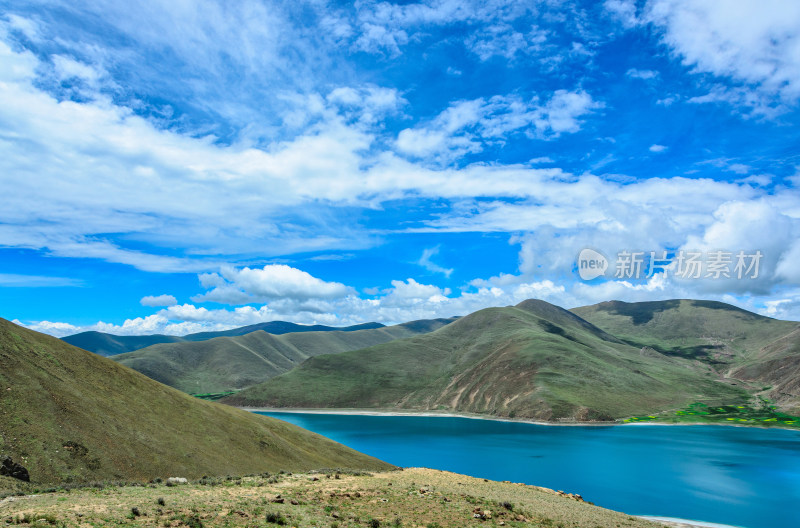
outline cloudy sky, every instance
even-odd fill
[[[794,0],[501,1],[439,0],[416,2],[238,1],[0,1],[0,316],[58,336],[89,329],[125,334],[164,332],[178,334],[275,320],[342,325],[367,321],[392,322],[456,315],[536,297],[568,308],[612,299],[717,298],[774,317],[800,320],[800,4]],[[577,256],[588,247],[608,258],[606,275],[582,281]],[[700,254],[699,276],[682,276],[679,255]],[[628,254],[644,258],[639,277],[624,266]],[[651,252],[666,257],[659,267],[650,262]]]

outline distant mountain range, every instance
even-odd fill
[[[128,353],[115,355],[111,359],[140,372],[158,381],[192,394],[215,393],[241,389],[261,382],[292,369],[310,357],[359,349],[433,331],[453,321],[453,318],[415,321],[395,326],[384,326],[371,323],[341,330],[307,331],[276,335],[259,330],[234,337],[219,337],[197,342],[162,343]]]
[[[311,357],[293,370],[221,400],[232,405],[262,407],[327,408],[371,408],[425,410],[445,410],[547,420],[607,420],[683,407],[698,400],[713,405],[744,403],[757,393],[774,399],[785,410],[793,412],[800,408],[799,323],[769,319],[720,302],[679,300],[644,303],[609,302],[568,311],[543,301],[527,300],[514,307],[483,309],[430,333],[353,351]]]
[[[20,327],[0,318],[0,461],[5,455],[28,470],[31,484],[70,483],[110,480],[146,480],[158,477],[178,476],[192,478],[284,470],[291,471],[338,467],[383,469],[389,465],[287,423],[192,397],[157,382],[112,361],[68,344],[61,340]],[[21,481],[0,475],[0,489],[20,489]]]
[[[332,331],[345,332],[379,328],[385,326],[379,323],[372,322],[346,327],[333,327],[321,325],[303,325],[282,321],[270,321],[223,331],[198,333],[181,336],[176,336],[159,334],[138,336],[123,336],[93,331],[79,333],[62,338],[65,342],[103,356],[110,356],[135,351],[155,344],[168,343],[196,342],[221,337],[228,337],[241,336],[260,330],[275,335],[280,335],[288,333]]]

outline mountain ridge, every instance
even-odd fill
[[[347,331],[302,332],[273,335],[260,330],[240,336],[216,338],[198,342],[158,344],[128,353],[116,355],[110,358],[158,381],[192,394],[220,393],[238,390],[253,385],[290,370],[310,357],[325,354],[349,351],[428,332],[450,323],[452,319],[416,320],[398,325]]]
[[[291,371],[221,400],[228,404],[252,407],[304,407],[391,408],[415,410],[444,410],[546,420],[608,420],[647,412],[654,408],[683,407],[700,396],[711,402],[744,401],[748,394],[734,382],[719,381],[710,367],[652,353],[626,343],[574,313],[543,301],[529,300],[512,307],[482,309],[429,334],[391,342],[360,350],[311,358]]]
[[[106,357],[134,351],[157,344],[170,343],[195,342],[207,340],[219,337],[235,337],[261,330],[274,335],[281,335],[287,333],[331,331],[356,331],[360,330],[382,328],[383,324],[375,322],[370,322],[344,327],[334,327],[322,325],[304,325],[283,321],[270,321],[221,331],[193,333],[182,336],[177,336],[161,334],[126,336],[93,331],[82,332],[61,338],[65,342]]]

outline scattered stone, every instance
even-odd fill
[[[186,478],[178,477],[169,477],[166,481],[166,485],[169,486],[173,486],[185,484],[188,484],[188,480]]]
[[[299,505],[299,502],[297,500],[293,499],[289,502],[293,505]]]
[[[20,480],[27,482],[30,482],[30,477],[27,469],[20,464],[14,462],[8,455],[2,458],[2,464],[0,464],[0,475],[8,476]]]
[[[285,499],[279,496],[278,496],[271,500],[272,503],[280,504],[284,504],[285,503]]]

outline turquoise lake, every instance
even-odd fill
[[[501,481],[523,482],[579,494],[598,505],[631,514],[682,518],[752,528],[800,528],[800,431],[716,426],[552,426],[451,417],[338,415],[270,412],[264,414],[285,420],[398,466],[435,468]]]

